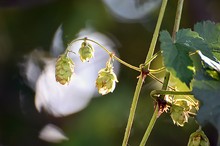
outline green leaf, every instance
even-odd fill
[[[161,48],[163,52],[164,65],[166,66],[167,70],[171,72],[174,76],[178,77],[180,80],[188,85],[191,81],[193,77],[193,71],[187,68],[193,65],[192,61],[189,56],[188,53],[187,49],[184,48],[187,47],[182,44],[172,42],[172,38],[171,37],[167,31],[162,31],[160,35],[161,47]]]
[[[220,24],[215,24],[214,22],[208,21],[203,21],[205,22],[201,22],[194,25],[194,30],[199,33],[199,34],[204,40],[212,50],[213,53],[218,60],[220,60]]]
[[[193,89],[192,91],[195,97],[199,100],[200,100],[201,105],[199,111],[197,115],[197,119],[200,124],[212,123],[213,127],[214,125],[220,134],[220,82],[219,80],[215,80],[206,74],[205,70],[203,70],[196,73],[195,80],[193,80]]]
[[[201,38],[197,32],[192,31],[189,29],[180,29],[176,34],[176,39],[174,43],[169,33],[166,31],[162,31],[160,35],[161,47],[161,48],[163,52],[163,58],[164,64],[168,70],[169,71],[187,85],[189,86],[194,74],[192,70],[193,66],[193,62],[191,59],[189,54],[197,51],[201,51],[204,54],[209,58],[214,60],[213,54],[206,43],[203,38]]]

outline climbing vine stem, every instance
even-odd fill
[[[175,41],[176,33],[179,29],[180,22],[182,13],[182,11],[184,0],[178,0],[177,8],[176,13],[175,21],[173,30],[172,37],[173,41]],[[159,111],[158,110],[158,103],[156,103],[156,107],[154,111],[153,115],[146,131],[140,144],[140,146],[144,146],[146,144],[147,140],[148,139],[150,134],[157,119],[157,115]],[[170,73],[166,71],[164,79],[164,84],[163,82],[162,90],[166,90],[167,89],[170,76]],[[191,94],[191,92],[187,92],[185,93],[184,91],[184,94]],[[162,93],[160,96],[164,97],[164,96]],[[171,92],[173,92],[172,90]],[[181,94],[183,94],[182,92]]]
[[[132,65],[122,60],[116,56],[102,45],[99,43],[91,39],[87,38],[78,38],[80,39],[76,39],[70,42],[65,52],[66,55],[68,52],[72,52],[71,50],[71,46],[74,45],[72,44],[78,41],[89,41],[95,43],[97,45],[109,54],[110,57],[113,58],[122,64],[130,68],[139,72],[142,70],[138,67]]]
[[[130,133],[132,126],[135,114],[136,108],[138,101],[139,96],[143,82],[146,76],[143,76],[142,71],[141,73],[138,80],[135,91],[132,102],[129,115],[127,124],[125,132],[123,141],[122,146],[127,146],[130,134]],[[162,3],[158,18],[158,19],[155,30],[153,36],[148,53],[145,62],[145,64],[144,68],[149,70],[150,62],[148,64],[148,61],[152,58],[155,48],[159,33],[160,29],[160,28],[165,11],[166,6],[167,4],[167,0],[163,0]]]

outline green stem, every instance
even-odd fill
[[[137,67],[127,63],[127,62],[124,61],[117,57],[118,56],[113,55],[113,58],[122,64],[130,68],[139,72],[141,72],[141,69]]]
[[[163,0],[162,3],[160,11],[158,18],[158,19],[155,30],[153,36],[150,46],[145,62],[145,63],[153,56],[154,52],[158,37],[160,30],[161,25],[165,11],[167,3],[168,0]],[[148,68],[150,67],[150,63],[149,61]]]
[[[157,81],[162,84],[164,84],[164,82],[159,79],[155,76],[153,74],[149,73],[148,76],[155,80],[156,81]],[[168,85],[168,88],[172,90],[175,90],[175,88]]]
[[[156,107],[155,109],[152,117],[146,131],[145,132],[145,133],[140,144],[140,146],[145,146],[146,143],[155,124],[158,117],[159,107],[158,108],[158,103],[156,103]],[[164,84],[163,82],[162,90],[166,90],[168,86],[169,78],[169,74],[166,74],[164,78]]]
[[[133,122],[135,113],[138,100],[141,89],[143,82],[143,80],[142,73],[139,77],[135,91],[133,99],[130,110],[130,112],[127,125],[126,128],[124,137],[123,141],[122,146],[127,146],[128,141],[130,134],[131,129]]]
[[[159,108],[157,104],[156,107],[154,111],[153,115],[151,119],[147,129],[140,144],[140,146],[145,146],[146,143],[153,128],[156,122],[158,116]]]
[[[130,110],[128,121],[125,132],[123,141],[122,146],[127,146],[129,137],[135,114],[137,104],[138,100],[142,85],[144,80],[146,78],[142,76],[142,72],[139,77],[139,79],[137,83],[136,88]],[[145,63],[145,64],[152,58],[154,51],[157,40],[159,33],[160,28],[164,14],[167,2],[167,0],[163,0],[162,3],[158,19],[154,33],[149,50],[149,51],[146,58]],[[147,68],[149,68],[150,62],[149,63],[147,66]]]
[[[159,51],[156,53],[150,58],[148,60],[146,59],[145,63],[142,65],[147,66],[148,65],[149,67],[149,63],[150,63],[157,57],[159,57],[157,56],[161,54],[161,51]]]
[[[96,44],[110,55],[110,57],[112,57],[122,64],[130,68],[139,72],[141,72],[141,69],[138,67],[132,65],[122,60],[116,56],[102,45],[99,43],[91,39],[85,38],[79,38],[81,39],[76,39],[72,41],[71,41],[66,50],[65,53],[66,54],[69,52],[71,52],[70,49],[73,43],[77,42],[78,41],[83,41],[87,40],[85,41],[90,41]]]
[[[180,24],[182,13],[182,11],[184,0],[178,0],[177,8],[176,13],[174,26],[172,36],[173,41],[175,41],[176,37],[176,32],[178,32]]]
[[[152,74],[156,74],[161,72],[165,70],[165,67],[162,67],[158,69],[149,69],[150,73]]]
[[[176,36],[176,32],[180,29],[179,28],[181,17],[183,5],[184,0],[178,0],[178,2],[176,14],[174,26],[173,31],[172,38],[175,43]],[[144,146],[145,145],[148,138],[155,123],[157,119],[158,118],[153,117],[158,113],[158,109],[157,111],[155,108],[154,113],[151,120],[150,124],[149,124],[147,129],[141,142],[141,146]],[[162,90],[166,90],[167,88],[170,76],[170,73],[168,72],[166,72],[164,79],[164,84],[163,82]],[[158,107],[158,105],[155,106]],[[164,96],[163,94],[162,96]]]
[[[160,95],[192,95],[192,92],[190,91],[174,91],[160,90],[154,90],[150,93],[151,97],[158,97]]]

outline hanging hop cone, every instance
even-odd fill
[[[99,93],[103,95],[110,93],[108,92],[113,92],[115,88],[116,84],[116,82],[118,82],[117,78],[114,72],[113,71],[113,67],[111,66],[109,67],[105,67],[107,68],[102,69],[98,72],[98,76],[96,80],[96,86],[98,90]]]
[[[56,81],[63,85],[67,83],[69,83],[69,82],[74,71],[74,64],[73,62],[67,55],[63,54],[64,55],[60,55],[56,62],[55,73],[55,75]]]
[[[183,107],[176,105],[173,104],[170,109],[171,113],[171,117],[175,125],[176,124],[179,126],[184,126],[185,123],[189,121],[188,120],[189,114],[185,111]]]
[[[94,54],[94,49],[88,42],[84,41],[81,45],[81,49],[80,47],[79,52],[80,58],[82,62],[89,61],[89,59],[93,58]]]
[[[197,130],[197,131],[191,134],[189,139],[188,144],[187,146],[210,146],[209,140],[208,139],[204,132],[200,129]]]

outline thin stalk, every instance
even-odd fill
[[[85,38],[79,38],[81,39],[76,39],[72,41],[71,41],[66,50],[65,53],[66,54],[69,52],[71,52],[70,47],[71,49],[72,44],[78,41],[90,41],[96,44],[97,45],[109,54],[110,57],[112,57],[119,62],[124,65],[130,68],[139,72],[141,72],[141,69],[138,67],[132,65],[122,60],[116,56],[102,45],[99,43],[91,39]]]
[[[128,121],[125,132],[123,141],[122,146],[127,146],[130,134],[130,133],[132,126],[135,114],[137,104],[143,82],[145,78],[145,77],[142,76],[142,73],[141,73],[138,80],[136,87],[135,93],[134,94],[133,99],[130,110]],[[158,19],[154,33],[149,50],[149,51],[146,58],[145,63],[145,64],[152,58],[154,51],[157,40],[159,33],[160,28],[164,14],[167,2],[167,0],[163,0],[162,3]],[[149,64],[148,63],[147,68],[149,68],[150,61]]]
[[[91,39],[87,39],[87,40],[92,42],[96,44],[106,51],[107,53],[119,62],[124,65],[130,68],[139,72],[141,71],[141,69],[126,62],[122,60],[116,56],[102,45],[99,43]]]
[[[147,75],[156,81],[160,82],[158,83],[164,84],[164,82],[159,79],[155,76],[152,74],[150,73]],[[168,85],[168,88],[175,91],[175,88]]]
[[[184,0],[178,0],[176,15],[175,20],[172,36],[173,42],[175,42],[176,37],[176,33],[179,29],[180,22],[182,13],[182,11]],[[143,146],[145,145],[148,138],[151,132],[152,128],[152,125],[153,127],[156,121],[158,119],[153,116],[158,113],[158,110],[154,110],[154,113],[151,120],[150,124],[149,124],[147,129],[141,142],[141,145],[139,146]],[[170,73],[168,72],[165,73],[164,82],[162,88],[162,90],[166,90],[167,88],[170,76]],[[158,105],[155,106],[158,107]],[[164,96],[163,94],[162,96]]]
[[[144,66],[150,65],[148,64],[150,63],[157,57],[159,57],[157,56],[161,54],[161,51],[157,51],[159,52],[155,53],[152,57],[147,60],[147,58],[144,64]]]
[[[158,116],[159,108],[157,104],[156,107],[154,110],[154,112],[149,124],[147,129],[142,140],[140,144],[140,146],[145,146],[146,143],[153,128],[155,123],[156,123],[156,121]]]
[[[157,107],[154,109],[154,112],[149,124],[147,128],[140,144],[140,146],[145,146],[146,143],[155,124],[157,120],[158,116],[159,109],[158,104],[157,102],[155,106]],[[162,90],[166,90],[168,86],[169,78],[169,74],[166,74],[164,78],[164,83],[162,87]]]
[[[153,56],[154,52],[158,37],[160,30],[161,25],[165,11],[167,3],[168,0],[163,0],[162,3],[160,11],[158,18],[158,19],[155,30],[153,36],[150,46],[145,62],[146,62]],[[149,61],[148,68],[150,67],[150,63]]]
[[[126,62],[117,57],[118,56],[113,55],[113,58],[122,64],[130,68],[139,72],[141,72],[141,69]]]
[[[158,95],[192,95],[192,92],[190,91],[174,91],[160,90],[154,90],[149,94],[153,97],[158,97]]]
[[[174,26],[172,36],[173,41],[175,41],[176,37],[176,32],[178,32],[180,24],[182,13],[182,11],[184,0],[178,0],[177,8],[176,13]]]
[[[138,100],[141,89],[143,82],[143,80],[142,73],[139,77],[136,87],[134,94],[133,100],[131,106],[129,115],[128,122],[126,128],[124,137],[123,141],[122,146],[127,146],[128,141],[130,134],[130,133],[132,126],[134,118],[135,113]]]
[[[158,69],[149,69],[150,73],[152,74],[156,74],[161,72],[165,70],[165,67],[162,67]]]

